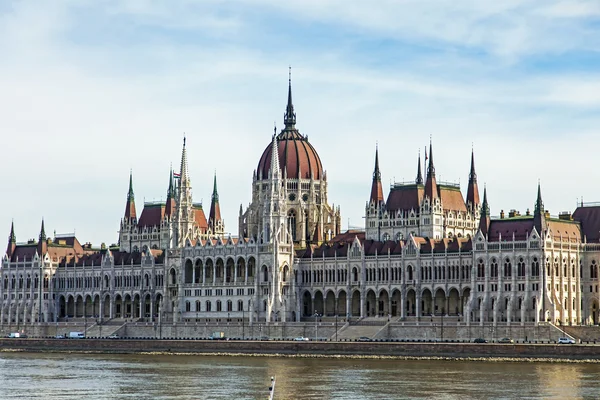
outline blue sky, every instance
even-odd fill
[[[375,146],[379,142],[381,168],[386,191],[390,181],[414,180],[418,153],[432,136],[438,180],[466,183],[472,146],[480,185],[487,184],[492,215],[514,208],[523,211],[534,206],[537,181],[541,180],[544,202],[552,214],[574,209],[577,199],[600,200],[599,172],[595,166],[600,110],[600,1],[389,1],[310,0],[184,1],[103,0],[7,1],[0,3],[0,108],[0,131],[4,150],[0,158],[0,178],[5,186],[0,201],[0,225],[8,234],[13,218],[19,242],[38,236],[42,216],[49,234],[75,231],[81,241],[116,243],[119,221],[124,212],[129,170],[133,170],[137,209],[141,212],[143,201],[165,199],[169,165],[179,166],[183,131],[187,136],[194,200],[209,206],[213,173],[217,172],[222,210],[228,232],[236,235],[238,206],[250,202],[252,172],[269,141],[274,122],[282,126],[286,98],[288,66],[292,65],[294,102],[300,129],[317,149],[329,176],[329,202],[341,206],[343,225],[362,226],[364,206],[369,194]]]

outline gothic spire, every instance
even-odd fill
[[[44,223],[44,219],[42,219],[41,226],[40,234],[39,237],[39,241],[41,242],[46,240],[47,239],[45,231]]]
[[[435,169],[433,161],[432,143],[430,139],[429,161],[427,173],[427,177],[425,185],[425,195],[429,197],[432,201],[433,199],[438,197],[438,192],[435,174]]]
[[[292,100],[291,74],[291,65],[289,68],[288,91],[288,96],[286,110],[284,117],[285,128],[294,129],[296,121],[296,116],[293,105]]]
[[[220,233],[219,225],[220,226],[221,217],[218,192],[217,189],[217,184],[216,173],[215,171],[214,179],[213,192],[211,198],[211,204],[209,216],[209,225],[213,232],[214,233]]]
[[[12,256],[16,248],[16,236],[14,230],[14,222],[11,222],[11,231],[9,237],[6,253],[10,260],[11,258],[12,260]]]
[[[273,138],[271,152],[271,159],[270,170],[269,174],[271,179],[280,178],[280,165],[278,153],[279,153],[278,148],[278,141],[276,135],[273,135]]]
[[[172,216],[175,210],[175,198],[174,179],[172,166],[170,167],[169,180],[169,184],[167,193],[167,197],[165,211],[165,215],[170,217],[171,216]]]
[[[534,225],[539,234],[543,235],[546,228],[546,220],[544,207],[542,199],[541,190],[541,186],[538,180],[537,200],[536,200],[534,214]]]
[[[135,206],[133,186],[132,179],[132,171],[130,171],[129,190],[128,189],[127,201],[126,205],[125,216],[124,215],[126,221],[130,222],[135,219],[136,219],[136,211]]]
[[[418,165],[417,176],[415,182],[417,184],[423,184],[423,179],[421,169],[421,165],[420,152],[419,150],[418,161]]]
[[[14,229],[14,222],[15,221],[11,222],[11,229],[9,237],[9,243],[16,243],[16,237]]]
[[[478,207],[480,202],[477,181],[477,176],[475,171],[474,156],[474,152],[472,149],[471,162],[471,166],[469,175],[469,179],[467,193],[467,198],[466,202],[468,207],[473,211]]]
[[[184,134],[183,143],[181,160],[180,169],[180,186],[182,186],[187,183],[189,182],[188,167],[186,148],[186,138]]]
[[[487,236],[490,222],[490,213],[489,206],[487,200],[487,191],[485,185],[484,187],[483,202],[482,204],[480,218],[480,222],[479,227],[483,234]]]
[[[376,147],[375,160],[375,165],[373,175],[372,188],[371,190],[370,203],[377,204],[377,205],[383,202],[383,192],[381,180],[381,175],[379,167],[378,152],[378,147]]]

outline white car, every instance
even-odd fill
[[[561,344],[575,344],[575,340],[571,339],[573,338],[565,337],[561,337],[558,339],[558,343]]]
[[[309,339],[305,337],[298,337],[294,338],[294,341],[309,341]]]

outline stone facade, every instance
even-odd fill
[[[11,325],[89,320],[100,323],[111,321],[167,322],[177,324],[242,322],[249,326],[326,319],[383,319],[417,324],[443,317],[450,324],[469,326],[534,326],[548,322],[563,325],[599,324],[600,204],[581,204],[574,213],[552,217],[544,208],[539,185],[533,213],[501,212],[500,218],[491,218],[486,192],[480,202],[473,152],[466,198],[456,184],[437,182],[431,142],[426,160],[426,174],[423,180],[420,157],[415,182],[393,184],[385,200],[377,151],[371,193],[365,208],[365,229],[341,233],[341,209],[328,203],[328,179],[319,157],[307,138],[297,130],[290,85],[283,130],[274,133],[252,177],[252,201],[245,210],[240,206],[238,237],[225,236],[215,178],[208,221],[201,205],[193,202],[185,138],[179,173],[170,172],[166,203],[145,204],[139,219],[136,212],[131,175],[125,213],[121,220],[118,245],[95,248],[88,244],[81,245],[73,235],[57,235],[47,239],[43,223],[38,240],[17,244],[13,225],[0,267],[0,324]]]

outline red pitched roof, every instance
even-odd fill
[[[404,210],[408,211],[413,209],[418,212],[424,196],[424,185],[410,184],[408,185],[396,185],[390,190],[386,204],[386,210],[391,211]]]
[[[580,222],[582,234],[584,235],[587,242],[600,242],[600,206],[583,206],[576,209],[573,214],[573,219]]]
[[[149,227],[160,226],[162,220],[164,219],[166,206],[165,204],[156,204],[145,204],[142,213],[138,222],[138,227]]]
[[[514,233],[515,240],[525,240],[529,234],[534,230],[534,220],[533,215],[529,217],[520,217],[504,219],[499,219],[491,220],[488,232],[488,241],[499,241],[501,237],[503,241],[512,241]]]

